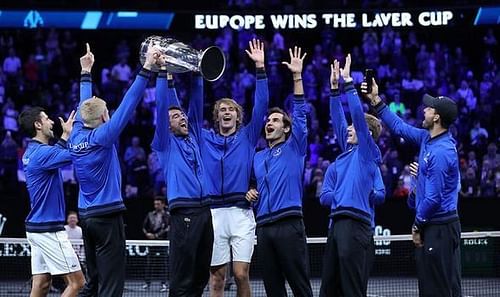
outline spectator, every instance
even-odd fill
[[[170,227],[170,215],[168,209],[165,204],[165,199],[158,195],[154,200],[154,210],[148,213],[143,223],[143,232],[146,238],[150,240],[165,240],[168,238],[168,234]],[[145,284],[141,287],[146,290],[150,288],[152,277],[152,271],[158,271],[160,279],[161,283],[160,292],[167,292],[167,281],[168,277],[167,270],[168,248],[164,246],[158,246],[149,246],[145,268]]]
[[[140,138],[137,136],[133,136],[131,142],[131,146],[127,147],[125,152],[124,159],[125,163],[129,166],[131,166],[134,161],[138,159],[146,160],[145,150],[140,146]]]
[[[82,228],[78,224],[79,221],[77,212],[73,211],[69,211],[67,217],[67,223],[64,227],[68,235],[68,240],[83,240]],[[72,243],[74,249],[82,265],[85,261],[85,254],[84,249],[82,243]]]
[[[477,197],[477,196],[479,189],[479,184],[476,178],[476,174],[473,168],[468,168],[466,174],[466,175],[462,180],[461,185],[461,189],[460,194],[464,197]]]
[[[473,147],[475,147],[479,148],[485,146],[487,142],[489,135],[487,130],[481,127],[481,123],[478,119],[474,122],[474,126],[470,131],[470,142]]]

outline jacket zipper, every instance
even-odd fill
[[[227,142],[227,137],[224,136],[224,145],[223,154],[221,158],[221,198],[223,201],[224,203],[224,159],[226,154]]]
[[[265,168],[266,172],[266,174],[264,178],[269,197],[270,198],[270,194],[271,194],[269,185],[267,175],[268,177],[269,170],[267,160],[268,160],[267,157],[264,161]],[[271,213],[270,200],[269,198],[267,201],[268,214],[269,212],[270,218],[271,223],[273,220]],[[269,154],[272,155],[272,149],[270,149]]]
[[[190,138],[187,139],[187,140],[190,147],[193,153],[194,159],[194,173],[200,187],[200,205],[202,204],[203,192],[202,185],[198,175],[198,169],[199,163],[196,154],[196,150],[195,152],[194,146],[190,140]]]

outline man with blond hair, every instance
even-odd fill
[[[245,51],[255,63],[257,75],[254,106],[251,119],[247,126],[243,124],[244,113],[242,108],[235,100],[228,98],[221,99],[216,102],[213,109],[214,130],[203,130],[202,156],[207,173],[207,193],[211,200],[211,207],[214,230],[214,242],[211,266],[211,297],[223,296],[227,265],[231,260],[232,254],[234,276],[237,287],[237,296],[244,297],[251,295],[249,281],[249,268],[254,246],[255,230],[256,224],[250,202],[246,200],[245,195],[249,188],[252,161],[256,145],[263,127],[269,100],[268,83],[264,67],[264,44],[255,39],[249,42],[249,50]]]
[[[379,167],[381,163],[381,154],[376,142],[381,132],[381,124],[377,118],[368,114],[364,114],[361,103],[350,73],[351,58],[349,54],[346,58],[344,69],[340,69],[337,59],[331,67],[331,84],[330,115],[333,129],[337,137],[342,152],[328,168],[324,180],[320,197],[321,204],[329,206],[331,210],[330,217],[331,221],[325,253],[320,294],[323,297],[344,295],[349,296],[366,296],[369,274],[374,253],[373,233],[375,226],[374,216],[375,206],[383,202],[385,198],[385,189]],[[344,87],[352,120],[352,124],[348,126],[345,117],[340,97],[339,81],[341,75],[344,81]]]
[[[80,101],[72,133],[69,139],[69,146],[79,184],[79,199],[78,204],[79,212],[83,222],[83,233],[88,272],[90,280],[85,291],[91,296],[105,296],[114,297],[122,296],[125,276],[125,234],[122,214],[125,209],[121,192],[121,170],[115,143],[131,117],[147,85],[151,72],[152,65],[157,63],[160,56],[158,51],[151,46],[148,50],[144,65],[111,119],[105,101],[96,97],[91,97],[91,69],[94,62],[94,57],[87,43],[87,52],[80,60],[82,68],[80,90]]]

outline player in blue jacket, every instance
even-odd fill
[[[243,109],[234,99],[224,98],[215,102],[213,110],[215,130],[203,130],[202,136],[202,155],[207,174],[207,194],[210,196],[214,229],[214,244],[211,265],[211,297],[223,296],[227,265],[231,260],[232,254],[234,276],[236,281],[238,296],[247,297],[251,295],[249,280],[249,269],[254,247],[256,222],[249,201],[244,197],[249,188],[252,164],[256,145],[264,125],[264,118],[267,112],[269,99],[268,84],[264,67],[264,44],[254,38],[249,44],[248,56],[255,62],[256,70],[256,86],[254,104],[251,120],[247,125],[243,125]]]
[[[366,296],[369,272],[373,255],[374,206],[383,202],[385,197],[385,189],[379,167],[381,160],[381,153],[375,142],[381,132],[381,125],[377,118],[368,114],[364,114],[360,100],[350,75],[351,58],[349,53],[346,58],[344,69],[340,69],[337,59],[332,66],[331,81],[330,113],[333,129],[336,135],[342,152],[327,170],[320,197],[321,204],[331,207],[331,226],[329,231],[324,263],[320,296]],[[340,99],[339,80],[341,74],[344,81],[344,87],[352,119],[352,125],[348,126],[345,118]]]
[[[91,279],[97,279],[97,286],[91,281],[92,288],[89,293],[101,296],[122,296],[125,276],[125,235],[122,214],[125,209],[122,197],[121,186],[121,169],[115,144],[121,132],[127,124],[142,96],[148,82],[152,65],[159,62],[160,52],[152,47],[149,48],[144,66],[125,95],[122,102],[110,119],[105,100],[92,96],[90,71],[94,62],[94,58],[87,43],[87,52],[80,60],[82,71],[80,95],[80,101],[72,132],[68,142],[75,171],[79,184],[79,212],[83,222],[83,233],[88,272]]]
[[[200,144],[203,112],[203,80],[199,74],[195,74],[192,79],[188,115],[184,113],[178,101],[175,88],[172,79],[167,79],[168,73],[161,71],[158,76],[156,88],[157,116],[157,123],[152,148],[156,151],[165,176],[167,191],[167,196],[171,217],[170,248],[170,285],[169,296],[201,296],[209,278],[210,263],[213,245],[213,228],[209,202],[206,192],[206,175],[201,156]]]
[[[456,103],[450,98],[442,96],[434,97],[427,94],[423,95],[424,113],[424,118],[421,129],[417,128],[405,123],[397,116],[391,112],[378,95],[378,87],[373,79],[372,93],[367,92],[366,84],[362,84],[362,91],[380,116],[391,132],[403,138],[410,143],[420,146],[418,161],[417,183],[414,195],[409,200],[410,208],[414,209],[416,214],[412,230],[413,240],[416,247],[416,262],[420,296],[461,296],[460,234],[461,230],[457,208],[460,185],[458,154],[456,148],[456,142],[448,130],[449,126],[456,120],[458,112]]]
[[[265,134],[268,144],[267,148],[255,154],[253,168],[257,184],[257,189],[250,189],[247,194],[247,200],[255,202],[257,229],[257,248],[260,258],[266,266],[263,272],[263,278],[267,296],[286,296],[285,279],[287,280],[295,296],[312,296],[312,291],[309,279],[309,268],[306,238],[302,216],[303,175],[305,158],[307,151],[307,127],[306,118],[307,108],[304,98],[302,78],[303,61],[306,55],[301,56],[301,48],[289,49],[291,61],[283,62],[293,74],[294,96],[292,121],[284,111],[278,108],[270,108],[265,127]]]
[[[60,275],[67,281],[67,286],[62,295],[67,296],[77,296],[80,289],[84,286],[85,280],[76,254],[69,240],[64,227],[66,209],[63,188],[63,183],[60,168],[71,164],[71,158],[66,146],[66,142],[72,129],[75,112],[73,111],[66,122],[60,119],[63,130],[61,137],[55,145],[49,145],[49,141],[54,137],[52,129],[54,123],[41,107],[32,107],[22,112],[19,117],[20,126],[31,138],[22,159],[30,201],[31,209],[25,222],[27,239],[31,247],[31,262],[33,278],[31,296],[47,296],[51,283],[52,275]]]

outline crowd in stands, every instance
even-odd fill
[[[382,97],[389,105],[391,110],[415,126],[420,126],[423,118],[421,99],[424,93],[453,97],[459,107],[459,118],[450,129],[457,141],[461,173],[461,197],[500,197],[500,162],[498,125],[495,118],[499,111],[500,91],[499,47],[497,37],[492,28],[480,31],[482,44],[448,44],[429,33],[410,30],[399,30],[388,28],[365,31],[343,36],[327,29],[317,33],[316,41],[305,44],[284,32],[267,32],[265,36],[250,30],[235,31],[227,28],[212,36],[198,34],[191,40],[181,40],[200,50],[216,43],[227,56],[227,68],[222,78],[215,82],[205,84],[205,127],[210,128],[212,102],[223,97],[233,98],[244,107],[247,120],[252,110],[255,81],[254,70],[243,49],[247,48],[249,40],[256,36],[265,40],[266,70],[269,80],[270,106],[281,106],[290,111],[292,97],[291,79],[281,64],[287,55],[289,46],[297,44],[308,50],[303,76],[305,93],[309,105],[309,149],[304,178],[306,199],[318,199],[325,170],[340,152],[329,121],[328,103],[330,96],[330,64],[335,59],[343,61],[347,53],[351,53],[353,64],[351,68],[355,84],[361,84],[364,69],[371,68],[375,70]],[[44,106],[53,120],[59,117],[66,118],[79,100],[79,70],[78,58],[83,54],[85,38],[77,31],[40,29],[32,31],[4,31],[0,33],[0,142],[0,174],[2,191],[15,193],[18,183],[23,181],[20,159],[27,142],[20,132],[16,117],[28,105]],[[160,195],[166,191],[157,158],[150,148],[155,122],[155,81],[152,79],[143,99],[122,136],[119,145],[122,158],[125,197]],[[94,93],[107,101],[110,110],[115,109],[139,68],[137,53],[142,36],[135,34],[133,38],[126,39],[109,31],[91,33],[106,41],[106,46],[95,44],[96,66],[93,71]],[[383,157],[381,168],[388,195],[394,199],[406,199],[410,185],[409,163],[413,161],[417,153],[415,148],[392,136],[385,130],[378,141]],[[188,96],[189,74],[175,75],[178,96],[185,103]],[[75,183],[71,167],[62,172],[66,181]],[[263,138],[260,147],[266,145]]]

